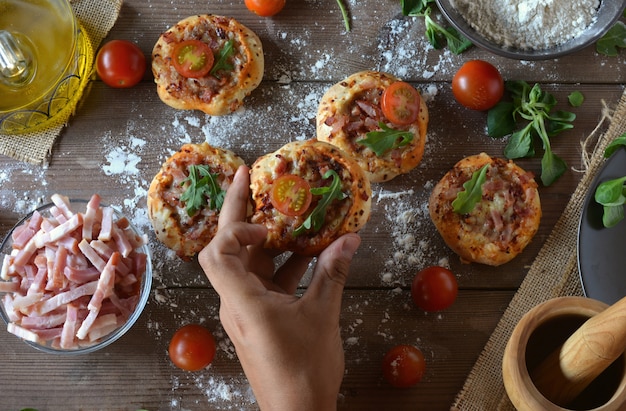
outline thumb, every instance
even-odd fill
[[[346,234],[336,240],[320,254],[319,258],[314,270],[312,280],[308,290],[303,298],[313,298],[319,301],[325,301],[336,312],[340,311],[342,293],[348,277],[350,266],[353,256],[360,244],[361,240],[357,234]]]

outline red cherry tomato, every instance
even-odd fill
[[[245,0],[245,4],[248,9],[253,12],[260,16],[265,17],[273,16],[282,10],[285,6],[286,0]]]
[[[143,53],[138,46],[131,42],[124,40],[111,40],[101,47],[96,57],[96,71],[100,79],[106,84],[111,87],[118,88],[128,88],[134,86],[143,78],[146,68],[146,61]]]
[[[293,216],[297,216],[303,214],[309,207],[312,199],[312,195],[310,191],[310,185],[302,178],[298,176],[289,174],[285,174],[274,181],[270,193],[270,200],[272,204],[277,210],[286,215]]]
[[[383,93],[381,100],[381,108],[385,117],[393,123],[400,125],[409,125],[417,120],[419,113],[421,98],[419,92],[409,84],[405,82],[399,81],[388,86]]]
[[[424,375],[426,366],[423,354],[418,348],[410,345],[399,345],[390,349],[386,354],[382,362],[383,376],[392,386],[400,388],[408,388],[418,383]]]
[[[204,76],[209,73],[214,63],[214,56],[210,47],[202,41],[194,39],[183,41],[174,46],[172,54],[172,62],[177,72],[181,75],[188,78],[199,78]]]
[[[216,346],[214,338],[210,331],[201,325],[195,324],[188,324],[176,331],[171,340],[169,346],[169,356],[174,365],[184,370],[191,371],[197,371],[202,369],[209,365],[213,360],[216,350]]]
[[[487,62],[480,60],[472,60],[466,62],[457,72],[453,78],[452,83],[452,91],[457,101],[464,106],[471,109],[483,111],[491,108],[499,102],[504,92],[504,82],[497,68]]]
[[[458,286],[455,275],[449,270],[443,267],[435,266],[431,266],[420,271],[414,278],[412,283],[411,292],[412,298],[417,306],[426,311],[438,311],[448,308],[456,299],[458,292]]]

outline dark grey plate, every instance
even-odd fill
[[[626,176],[626,149],[620,148],[607,161],[598,174],[589,188],[583,207],[578,234],[578,264],[580,276],[584,292],[587,297],[599,300],[609,304],[613,304],[626,295],[626,218],[612,228],[605,228],[602,223],[603,207],[595,201],[594,197],[597,186],[603,182],[612,179]]]

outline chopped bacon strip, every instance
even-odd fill
[[[82,238],[93,238],[94,223],[97,216],[100,205],[101,197],[95,193],[91,198],[87,205],[86,211],[84,215],[83,221],[83,225]]]
[[[45,244],[57,242],[62,238],[72,232],[80,226],[82,225],[82,214],[76,214],[63,223],[56,227],[51,231],[47,232],[40,230],[35,236],[35,244],[37,248],[42,248]]]
[[[37,333],[20,326],[12,322],[7,325],[7,331],[25,340],[41,344],[45,343],[45,341],[42,341]]]
[[[18,282],[14,281],[4,281],[0,282],[0,292],[6,293],[13,292],[18,292],[20,288],[20,284]]]
[[[71,209],[70,201],[68,197],[58,194],[54,194],[50,197],[52,201],[58,209],[65,217],[67,219],[71,218],[75,214]]]
[[[147,243],[147,236],[138,234],[130,228],[130,222],[124,218],[115,219],[113,208],[100,206],[100,196],[94,195],[88,202],[84,213],[73,211],[68,198],[56,194],[51,197],[54,204],[49,210],[49,218],[35,210],[32,217],[13,231],[11,252],[3,257],[0,273],[0,292],[5,294],[1,301],[10,322],[6,330],[23,339],[56,348],[73,349],[94,344],[119,327],[129,318],[139,301],[139,289],[136,284],[143,278],[147,265],[147,255],[136,250]]]
[[[112,231],[114,227],[113,220],[113,209],[110,207],[103,207],[102,210],[102,218],[100,232],[97,238],[102,241],[108,241],[111,239]]]
[[[64,323],[60,341],[60,347],[66,349],[73,347],[75,343],[75,338],[76,330],[78,322],[78,307],[71,303],[67,304],[66,313],[66,318]]]

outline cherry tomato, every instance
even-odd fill
[[[310,191],[310,185],[302,178],[298,176],[289,174],[285,174],[274,181],[270,194],[270,200],[272,204],[277,210],[286,215],[293,216],[297,216],[303,214],[309,207],[312,199],[312,195]]]
[[[260,16],[265,17],[273,16],[282,10],[285,6],[286,0],[245,0],[245,4],[248,9],[253,12]]]
[[[209,365],[213,360],[216,350],[216,346],[214,338],[210,331],[201,325],[195,324],[189,324],[182,327],[175,332],[169,344],[169,356],[174,365],[184,370],[191,371],[197,371],[202,369]]]
[[[497,68],[485,61],[479,60],[472,60],[465,62],[452,79],[452,91],[457,101],[464,106],[471,109],[483,111],[491,108],[499,102],[504,92],[504,82]]]
[[[431,266],[420,271],[414,278],[412,283],[411,292],[412,298],[417,306],[426,311],[438,311],[448,308],[456,299],[458,292],[458,285],[454,274],[449,270],[443,267],[435,266]]]
[[[129,41],[123,40],[111,40],[101,47],[96,57],[96,71],[101,80],[110,87],[119,88],[128,88],[134,86],[143,78],[146,68],[146,60],[144,55],[137,45]]]
[[[202,41],[194,39],[183,41],[174,46],[172,54],[172,62],[177,72],[181,75],[188,78],[199,78],[204,76],[209,73],[214,63],[214,56],[210,47]]]
[[[399,81],[388,86],[383,93],[381,101],[381,108],[385,117],[393,123],[400,125],[408,125],[416,121],[419,114],[421,98],[419,92],[409,84],[405,82]]]
[[[382,366],[384,378],[393,386],[400,388],[408,388],[418,383],[424,375],[426,366],[423,354],[418,348],[410,345],[399,345],[390,349],[384,357]]]

